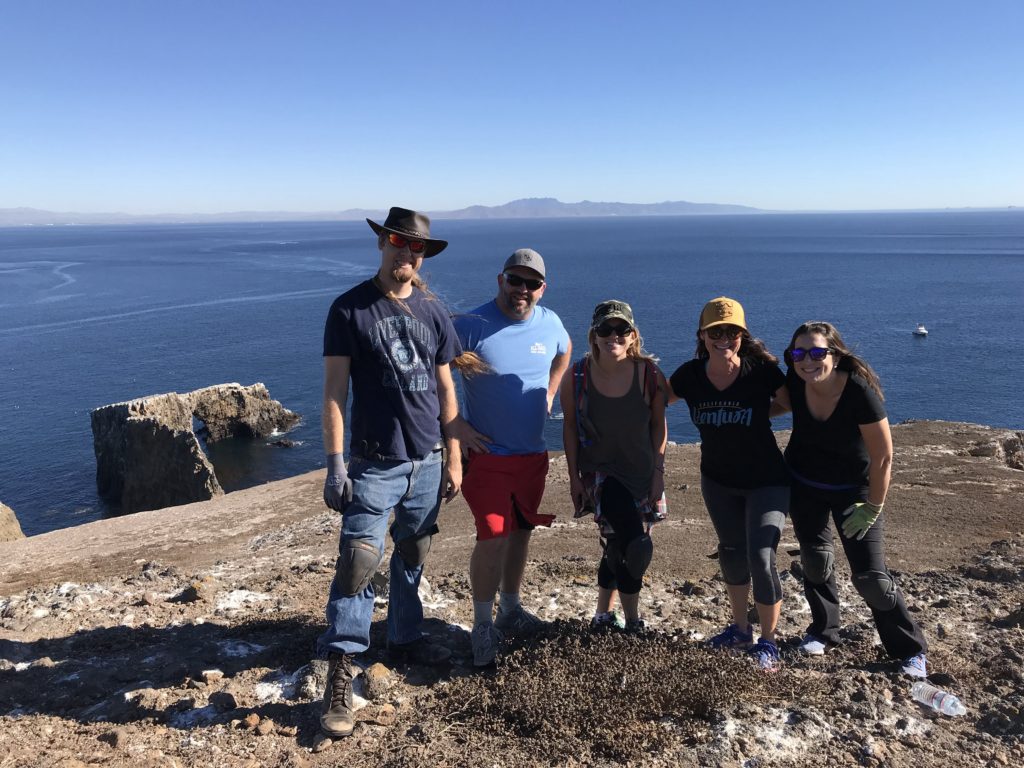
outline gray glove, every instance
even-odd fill
[[[342,513],[353,499],[353,489],[352,482],[348,476],[343,454],[339,453],[326,456],[326,461],[328,470],[323,493],[324,502],[329,508]]]

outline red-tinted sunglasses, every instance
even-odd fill
[[[411,253],[418,254],[424,252],[426,244],[423,240],[411,240],[403,237],[393,232],[388,232],[388,240],[391,245],[398,249],[408,246]]]

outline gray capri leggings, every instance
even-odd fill
[[[782,600],[782,589],[776,565],[776,551],[789,507],[790,490],[788,486],[769,486],[747,489],[730,488],[703,475],[700,483],[705,504],[719,539],[719,560],[723,578],[728,585],[740,585],[751,582],[754,600],[758,603],[772,605]]]

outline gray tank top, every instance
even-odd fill
[[[628,392],[620,397],[607,397],[598,391],[591,380],[588,384],[586,407],[588,418],[595,431],[590,446],[581,446],[578,462],[581,472],[600,472],[616,478],[627,488],[635,499],[645,499],[649,495],[654,469],[654,452],[651,444],[650,407],[644,400],[640,374],[644,364],[635,362],[633,382]]]

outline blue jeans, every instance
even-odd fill
[[[422,460],[404,461],[374,461],[356,457],[349,461],[349,475],[353,484],[353,500],[344,511],[339,548],[344,541],[355,539],[365,540],[382,552],[391,512],[395,518],[389,530],[394,543],[430,532],[435,526],[441,500],[442,451],[435,451]],[[317,648],[320,656],[335,653],[357,654],[368,650],[374,602],[374,590],[371,584],[352,596],[341,594],[337,574],[332,584],[326,611],[329,629],[318,639]],[[388,643],[396,645],[420,639],[423,612],[418,589],[423,566],[409,567],[395,547],[391,557],[387,628]]]

